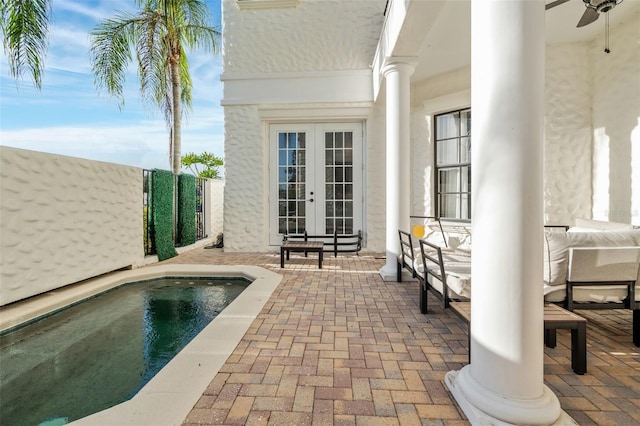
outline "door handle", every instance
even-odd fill
[[[314,199],[312,198],[308,200],[310,201],[308,202],[314,202]]]

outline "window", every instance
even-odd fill
[[[463,109],[435,116],[435,169],[436,215],[441,218],[463,220],[467,221],[471,219],[471,109]]]

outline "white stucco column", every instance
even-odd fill
[[[544,383],[543,368],[543,173],[544,85],[545,31],[544,2],[525,0],[488,0],[472,2],[472,228],[473,241],[472,262],[472,284],[471,363],[460,370],[446,374],[446,383],[472,424],[537,424],[572,423],[571,419],[562,415],[558,399]]]
[[[414,70],[412,58],[387,58],[385,65],[381,71],[386,80],[386,263],[379,272],[385,281],[396,281],[397,257],[400,252],[398,229],[409,230],[410,180],[410,77]]]

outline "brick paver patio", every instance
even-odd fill
[[[197,249],[166,261],[172,263],[243,264],[260,266],[284,275],[283,280],[232,354],[186,419],[184,425],[222,424],[232,425],[467,425],[466,421],[442,382],[447,371],[460,369],[467,361],[467,326],[451,312],[440,309],[431,302],[429,315],[419,313],[417,284],[413,282],[384,282],[377,273],[384,263],[382,255],[326,256],[321,271],[313,254],[307,259],[294,254],[283,269],[279,268],[279,253],[224,253],[219,249]],[[581,377],[571,371],[569,330],[559,330],[557,348],[545,348],[545,381],[559,398],[563,409],[581,425],[640,425],[640,352],[631,342],[631,312],[623,310],[576,311],[588,319],[588,373]]]

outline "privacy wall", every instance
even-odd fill
[[[0,146],[0,306],[9,303],[114,270],[142,263],[144,258],[143,246],[142,169]]]

